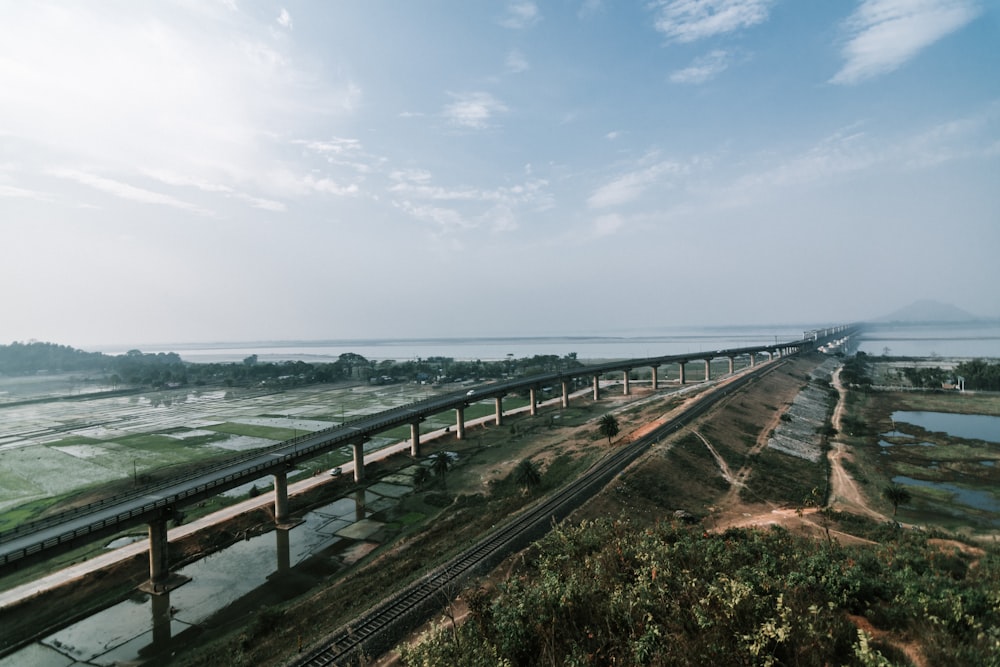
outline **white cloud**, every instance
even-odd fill
[[[443,230],[464,229],[475,227],[473,223],[465,219],[460,213],[455,210],[436,206],[416,204],[406,200],[395,205],[410,215],[420,220],[432,222]]]
[[[455,101],[445,107],[443,113],[452,123],[469,128],[480,129],[487,127],[491,118],[496,114],[507,111],[507,107],[501,102],[488,93],[484,92],[470,92],[472,93],[451,94]]]
[[[674,83],[680,83],[701,84],[715,77],[727,68],[731,59],[730,54],[724,50],[713,50],[708,54],[698,57],[688,67],[671,73],[669,80]]]
[[[621,132],[616,130],[609,132],[605,135],[605,138],[610,141],[613,141],[621,137]]]
[[[774,0],[657,0],[654,4],[657,10],[654,26],[670,40],[683,43],[730,32],[753,26],[766,20]]]
[[[284,28],[290,30],[293,28],[293,22],[291,17],[289,13],[286,8],[281,8],[279,16],[277,20],[278,24]]]
[[[629,172],[619,176],[610,182],[597,189],[586,201],[591,208],[603,208],[625,204],[637,200],[652,185],[662,180],[665,176],[682,174],[687,172],[687,168],[679,163],[668,161],[662,161],[646,168]]]
[[[970,22],[980,13],[976,0],[864,0],[844,24],[847,37],[842,52],[846,62],[840,70],[830,81],[835,84],[854,84],[895,70],[913,58],[927,47]]]
[[[38,201],[47,201],[51,199],[49,196],[36,191],[9,185],[0,184],[0,198],[13,198],[32,199]]]
[[[506,15],[498,22],[504,27],[515,29],[523,29],[531,26],[535,24],[541,19],[541,15],[537,5],[533,2],[527,1],[521,2],[510,2],[506,8]]]
[[[866,174],[900,173],[934,168],[945,163],[963,160],[994,159],[999,153],[996,137],[1000,126],[1000,105],[994,104],[979,113],[936,124],[926,129],[893,139],[880,139],[854,125],[833,133],[800,153],[780,156],[767,155],[743,165],[743,175],[714,196],[725,203],[741,205],[769,197],[788,188],[808,187],[817,184],[828,184],[842,178],[859,178]]]
[[[314,152],[324,154],[344,155],[349,154],[355,154],[360,151],[361,145],[360,140],[335,137],[329,140],[293,140],[294,144],[301,145]]]
[[[238,199],[245,201],[251,205],[252,207],[273,212],[284,212],[287,206],[281,202],[255,197],[242,193],[235,193],[233,196]]]
[[[598,217],[594,220],[591,231],[591,238],[600,238],[612,235],[620,230],[625,224],[624,218],[618,214],[609,214]]]
[[[359,186],[353,183],[348,185],[342,185],[329,178],[318,178],[308,175],[301,180],[305,185],[313,191],[340,196],[350,196],[359,194]]]
[[[72,169],[53,169],[50,173],[55,176],[71,180],[123,199],[148,204],[162,205],[177,208],[202,215],[213,216],[212,212],[188,202],[183,201],[169,195],[141,188],[119,181]]]
[[[289,128],[309,126],[348,114],[360,96],[360,89],[350,80],[298,65],[294,43],[273,34],[274,23],[258,23],[246,15],[220,3],[170,3],[153,12],[138,4],[123,3],[117,12],[105,11],[90,3],[40,3],[11,7],[0,24],[0,126],[23,145],[23,151],[50,165],[85,165],[90,174],[115,174],[123,186],[153,175],[164,183],[228,195],[258,205],[270,201],[268,175],[284,159]],[[180,203],[125,188],[117,188],[119,196],[176,206]],[[185,182],[164,175],[185,174]],[[271,201],[264,206],[275,209],[281,205]],[[115,189],[105,181],[106,192]]]
[[[530,66],[526,58],[522,52],[516,49],[514,49],[507,54],[505,64],[508,71],[514,73],[519,73],[529,70]]]

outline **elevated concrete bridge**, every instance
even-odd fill
[[[295,438],[266,449],[253,451],[189,474],[109,498],[0,533],[0,577],[18,568],[143,523],[149,526],[150,589],[156,591],[167,578],[167,521],[179,516],[182,508],[269,474],[274,477],[274,512],[277,525],[287,525],[287,473],[301,462],[348,445],[353,448],[355,480],[364,480],[363,444],[374,435],[402,425],[410,425],[411,456],[420,455],[420,425],[426,418],[452,409],[456,413],[456,437],[465,438],[464,410],[475,401],[494,400],[496,425],[503,424],[503,398],[511,393],[528,391],[532,416],[537,413],[539,387],[560,385],[563,407],[568,407],[571,385],[582,377],[591,381],[594,401],[600,399],[599,380],[604,375],[622,372],[624,394],[630,394],[630,373],[637,368],[652,368],[652,390],[659,389],[659,368],[676,364],[679,384],[686,384],[686,364],[703,361],[705,381],[711,379],[711,360],[727,358],[729,373],[734,372],[736,359],[747,359],[751,368],[763,354],[769,359],[819,347],[830,340],[851,336],[857,327],[845,325],[806,332],[801,340],[776,344],[609,362],[478,386],[472,389],[429,398]]]

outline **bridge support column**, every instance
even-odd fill
[[[537,416],[537,391],[536,387],[532,386],[529,390],[530,410],[530,416]]]
[[[462,440],[465,436],[464,407],[458,407],[455,409],[456,415],[456,436],[458,440]]]
[[[364,461],[364,441],[366,440],[362,439],[352,443],[354,468],[354,478],[356,482],[360,482],[364,480],[365,476]]]
[[[362,488],[356,491],[354,495],[355,505],[355,521],[361,521],[365,519],[366,515],[366,490]]]
[[[685,366],[687,365],[682,361],[678,363],[679,369],[679,384],[683,386],[686,382]]]
[[[561,384],[562,390],[562,408],[569,408],[569,385],[568,380],[562,380]]]
[[[755,365],[755,353],[751,352],[750,354],[749,352],[749,365],[752,369]]]
[[[170,598],[169,594],[163,594],[161,595],[152,595],[150,600],[151,604],[152,620],[152,646],[161,650],[169,647],[169,643],[171,638],[171,627]]]
[[[290,569],[290,547],[289,530],[284,528],[279,528],[275,530],[276,542],[276,554],[277,572],[284,573]]]
[[[772,352],[771,351],[767,351],[766,353],[768,356],[768,361],[773,361],[774,356]]]
[[[595,375],[592,380],[593,396],[593,400],[595,401],[599,400],[600,396],[599,376]]]
[[[653,365],[652,370],[652,390],[655,391],[658,389],[658,367]]]
[[[705,381],[711,380],[711,370],[710,359],[704,359],[704,377]]]
[[[274,512],[276,525],[280,526],[286,522],[288,513],[287,473],[284,471],[273,473],[274,483]]]
[[[733,374],[735,370],[735,358],[731,356],[729,357],[728,358],[729,374]]]
[[[168,548],[167,521],[166,517],[160,517],[149,522],[148,526],[149,544],[149,584],[153,592],[162,592],[164,583],[168,574]]]
[[[626,369],[623,374],[623,394],[627,396],[630,394],[630,370]]]
[[[420,422],[418,421],[410,424],[411,436],[411,456],[416,457],[420,456]]]
[[[498,396],[495,399],[495,421],[497,426],[502,425],[503,420],[503,416],[502,397]]]

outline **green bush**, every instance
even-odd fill
[[[880,546],[846,547],[794,536],[783,530],[730,530],[720,535],[666,522],[652,529],[637,529],[625,521],[600,520],[556,528],[538,544],[525,571],[505,582],[491,602],[478,590],[466,624],[433,632],[422,644],[401,650],[406,665],[710,665],[852,665],[907,664],[898,648],[885,636],[876,643],[856,628],[847,614],[864,615],[877,628],[920,639],[936,655],[963,655],[962,664],[991,664],[1000,634],[1000,560],[993,551],[972,568],[962,554],[945,554],[927,543],[925,536],[909,534]]]

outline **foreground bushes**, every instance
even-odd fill
[[[492,599],[482,591],[467,596],[470,618],[460,626],[442,627],[402,654],[406,665],[510,665],[875,665],[910,664],[896,644],[916,639],[931,664],[997,665],[1000,649],[1000,562],[995,550],[974,564],[959,553],[929,546],[924,537],[901,531],[892,542],[877,546],[847,548],[797,537],[782,530],[731,530],[717,536],[670,524],[642,531],[620,521],[601,520],[555,530],[539,543],[527,572],[509,579]],[[859,631],[849,615],[864,616],[878,631],[891,631],[891,638],[878,641]]]

